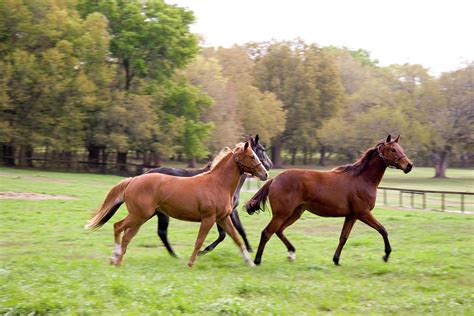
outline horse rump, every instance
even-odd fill
[[[273,180],[274,179],[271,179],[265,183],[257,192],[246,204],[245,206],[248,214],[252,215],[256,212],[261,210],[264,211],[266,210],[266,202],[268,197],[269,191],[270,186]]]

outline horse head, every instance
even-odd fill
[[[251,136],[246,137],[246,141],[250,141],[250,142],[252,149],[258,157],[262,163],[266,170],[270,170],[273,166],[273,164],[271,160],[267,155],[265,151],[266,150],[265,146],[261,143],[259,141],[259,137],[258,133],[255,137]]]
[[[233,157],[239,168],[242,173],[248,173],[259,178],[260,180],[264,181],[268,179],[268,174],[265,168],[259,158],[253,150],[249,141],[246,141],[243,146],[240,144],[236,146],[232,152]]]
[[[404,171],[404,173],[408,173],[412,170],[413,166],[413,162],[408,158],[404,152],[403,148],[399,145],[400,135],[395,138],[395,140],[391,140],[391,135],[388,135],[386,141],[379,145],[377,148],[379,155],[389,167],[393,167]]]

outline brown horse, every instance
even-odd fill
[[[391,250],[387,232],[383,226],[374,218],[371,212],[375,205],[377,189],[387,167],[394,167],[402,170],[406,173],[410,172],[413,166],[412,161],[406,157],[403,150],[399,144],[400,135],[392,142],[390,134],[385,142],[381,142],[373,148],[368,149],[362,157],[354,163],[336,168],[328,172],[323,172],[293,169],[285,171],[267,182],[246,205],[248,213],[252,214],[258,210],[264,210],[267,198],[269,198],[272,211],[272,218],[270,222],[262,232],[258,249],[255,259],[255,264],[260,264],[265,245],[275,232],[287,248],[289,253],[288,259],[291,261],[295,259],[295,248],[282,232],[299,219],[305,210],[317,215],[327,217],[345,217],[339,243],[333,258],[334,263],[338,265],[341,252],[355,222],[360,220],[376,230],[382,235],[385,245],[385,252],[384,261],[388,260]]]
[[[200,228],[193,252],[188,262],[189,267],[193,266],[197,255],[211,227],[217,222],[232,238],[239,247],[244,258],[251,266],[253,264],[247,250],[237,234],[229,216],[233,206],[233,195],[241,176],[244,172],[252,174],[262,180],[266,180],[268,176],[267,172],[248,142],[236,145],[232,150],[226,147],[213,161],[210,171],[193,177],[176,177],[158,173],[144,174],[136,177],[124,179],[111,189],[101,207],[85,227],[89,229],[96,229],[102,226],[111,218],[123,202],[127,204],[128,215],[122,220],[114,224],[115,247],[111,259],[111,263],[117,265],[121,264],[128,245],[143,223],[155,215],[155,209],[169,216],[186,221],[201,222]],[[120,244],[120,236],[123,231],[124,235]]]

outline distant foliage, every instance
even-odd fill
[[[367,50],[320,46],[299,40],[260,42],[226,48],[198,47],[197,36],[188,29],[195,19],[192,12],[160,0],[101,1],[89,0],[67,1],[0,1],[0,146],[3,163],[9,165],[32,165],[31,157],[70,160],[79,155],[91,163],[107,162],[113,153],[118,163],[125,165],[131,156],[149,166],[155,166],[170,158],[189,162],[192,167],[199,160],[207,160],[225,146],[231,146],[249,134],[259,134],[262,141],[271,151],[275,166],[286,164],[334,164],[354,160],[361,151],[389,134],[402,134],[402,143],[417,165],[433,165],[436,177],[443,177],[449,162],[462,166],[471,166],[474,158],[474,67],[471,61],[462,69],[434,77],[420,65],[392,65],[382,68]]]

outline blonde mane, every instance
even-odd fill
[[[211,164],[210,171],[212,171],[219,162],[232,151],[229,147],[225,147],[219,152],[213,160]]]
[[[223,158],[232,153],[232,149],[228,147],[225,147],[219,152],[213,160],[209,171],[212,171],[223,159]],[[242,148],[244,143],[237,143],[234,148]]]

